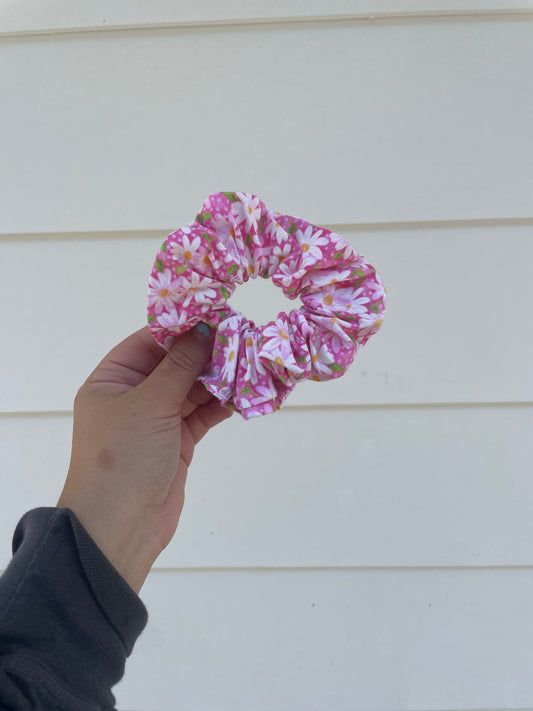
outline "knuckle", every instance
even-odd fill
[[[184,347],[173,350],[169,352],[169,357],[173,364],[181,370],[190,371],[196,370],[199,366],[198,354],[191,349]]]

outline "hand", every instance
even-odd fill
[[[183,507],[185,482],[195,446],[210,428],[231,416],[232,411],[223,406],[196,380],[209,360],[212,351],[214,332],[206,337],[197,327],[178,337],[168,354],[158,345],[146,327],[131,335],[110,351],[78,391],[74,405],[72,456],[65,485],[57,506],[70,508],[105,555],[131,587],[138,593],[155,560],[174,536]]]

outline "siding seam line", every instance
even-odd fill
[[[179,29],[215,29],[264,27],[270,25],[320,25],[337,23],[376,24],[435,22],[498,21],[533,20],[533,9],[522,8],[518,9],[486,10],[469,10],[411,11],[395,13],[387,12],[377,14],[371,13],[355,13],[331,15],[248,18],[241,19],[237,18],[213,20],[169,21],[151,23],[104,25],[91,25],[78,27],[11,30],[0,32],[0,39],[72,34],[81,34],[101,32],[108,34],[119,32]]]

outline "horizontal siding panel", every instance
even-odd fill
[[[533,321],[525,316],[523,305],[532,302],[533,225],[483,227],[350,231],[342,233],[382,274],[387,288],[388,305],[382,329],[359,352],[347,374],[336,381],[300,383],[286,401],[290,405],[329,405],[533,401]],[[0,300],[7,308],[5,339],[7,347],[0,351],[0,407],[2,411],[70,410],[77,389],[111,347],[145,323],[147,283],[156,253],[165,235],[131,239],[14,240],[1,243]],[[289,301],[271,282],[257,279],[238,288],[230,301],[258,324],[274,319],[279,311],[298,308],[300,301]]]
[[[257,194],[273,209],[313,218],[324,225],[424,220],[531,217],[533,186],[533,94],[526,68],[533,65],[533,22],[480,22],[301,25],[155,30],[6,39],[0,42],[0,83],[5,107],[1,136],[0,207],[2,233],[157,229],[164,225],[188,223],[210,191],[235,189]]]
[[[533,407],[446,407],[442,408],[394,408],[289,410],[247,422],[235,416],[211,432],[197,450],[187,483],[186,501],[177,535],[158,560],[157,567],[286,567],[491,566],[532,565],[533,510],[533,481],[531,476]],[[69,416],[26,417],[3,417],[0,429],[1,472],[0,567],[9,557],[9,543],[18,518],[29,508],[56,504],[68,467],[72,425]]]
[[[385,16],[448,14],[511,12],[526,12],[532,9],[528,0],[421,0],[324,0],[249,0],[245,3],[240,0],[197,0],[194,4],[164,0],[149,4],[138,0],[130,0],[126,3],[106,0],[94,0],[89,4],[73,3],[62,0],[48,1],[44,6],[41,0],[27,0],[22,8],[18,0],[3,0],[0,16],[0,34],[119,28],[136,26],[227,23],[332,18],[359,17],[375,19]]]
[[[531,649],[533,645],[533,570],[437,571],[293,571],[161,572],[151,575],[141,592],[151,618],[128,662],[125,680],[116,688],[119,707],[137,711],[200,711],[204,709],[275,711],[311,709],[318,711],[389,711],[421,709],[505,709],[531,706],[533,687],[531,671]]]

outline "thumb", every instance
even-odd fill
[[[212,353],[215,335],[215,330],[211,330],[206,324],[200,323],[194,328],[179,336],[167,354],[146,379],[143,384],[148,390],[151,396],[159,403],[169,404],[172,408],[179,407],[185,400],[190,389],[209,361]]]

